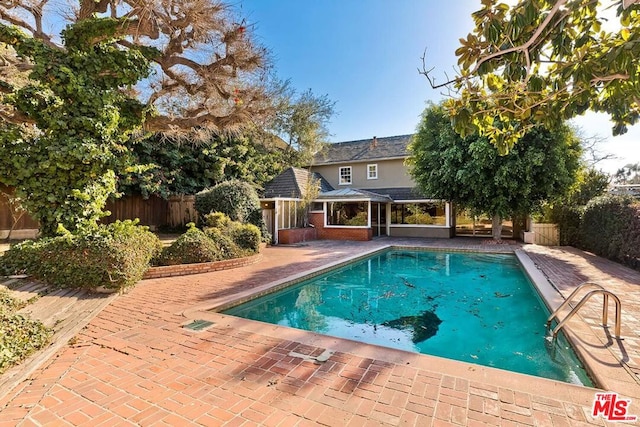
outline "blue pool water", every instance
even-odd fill
[[[227,310],[226,314],[404,350],[439,356],[578,384],[593,385],[563,338],[554,343],[546,338],[545,323],[548,313],[514,256],[499,254],[429,252],[424,251],[388,251]]]

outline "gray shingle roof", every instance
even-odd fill
[[[372,191],[368,190],[348,188],[341,188],[343,189],[334,190],[321,193],[318,197],[319,200],[326,199],[346,199],[369,200],[376,202],[390,202],[392,201],[390,197],[386,195],[382,195]]]
[[[306,187],[310,177],[309,171],[305,169],[290,167],[265,185],[262,197],[266,199],[280,197],[289,198],[302,198],[306,191]],[[318,173],[313,173],[313,178],[320,180],[320,192],[333,191],[333,187]]]
[[[379,194],[388,196],[395,201],[410,200],[422,200],[428,198],[416,188],[408,187],[400,187],[398,188],[367,189],[370,191]]]
[[[353,141],[327,144],[323,150],[314,157],[314,165],[375,160],[393,158],[405,158],[409,156],[408,148],[412,135],[404,135],[400,136],[375,138],[375,144],[373,138],[364,140]]]

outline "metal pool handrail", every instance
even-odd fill
[[[586,282],[577,287],[569,296],[552,314],[547,320],[546,328],[549,329],[552,321],[555,319],[559,320],[558,317],[559,312],[568,305],[579,291],[586,288],[597,288],[584,295],[579,302],[569,313],[553,330],[553,337],[555,338],[560,330],[575,314],[593,295],[602,294],[603,298],[602,325],[606,326],[608,318],[608,300],[610,295],[614,300],[616,309],[615,328],[615,334],[616,338],[620,339],[621,318],[621,303],[619,298],[611,292],[605,289],[601,285],[591,282]]]

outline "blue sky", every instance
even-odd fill
[[[427,67],[435,67],[435,74],[441,82],[446,81],[445,73],[454,76],[456,60],[454,52],[459,45],[458,39],[466,35],[472,28],[471,13],[480,7],[480,0],[460,0],[445,2],[430,0],[237,0],[236,7],[249,24],[255,24],[256,39],[271,50],[275,69],[280,79],[290,79],[294,88],[301,92],[309,88],[317,95],[326,95],[336,103],[336,113],[329,126],[332,142],[414,133],[427,100],[437,102],[445,97],[441,90],[432,90],[425,77],[417,72],[422,66],[421,58],[426,49]],[[612,137],[607,118],[589,114],[576,120],[575,124],[582,128],[586,136],[599,135],[608,140],[600,146],[601,151],[613,153],[620,158],[599,164],[600,169],[610,172],[627,163],[640,161],[640,124],[622,137]]]

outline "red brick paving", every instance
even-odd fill
[[[436,426],[483,425],[582,426],[605,425],[603,420],[589,417],[595,390],[427,356],[412,354],[219,315],[213,328],[195,334],[180,327],[187,319],[181,313],[197,305],[334,261],[358,252],[391,243],[388,238],[370,242],[312,242],[307,246],[266,248],[262,262],[235,270],[172,278],[146,280],[105,308],[77,337],[76,343],[61,350],[34,374],[0,401],[0,426],[19,425],[134,425],[289,426],[378,426],[383,425]],[[630,367],[637,366],[640,299],[637,290],[640,274],[573,249],[554,249],[528,246],[526,251],[556,286],[566,293],[580,281],[594,278],[624,293],[625,314],[624,341]],[[481,246],[475,241],[455,239],[444,241],[405,241],[413,244],[505,250],[495,245]],[[336,351],[323,365],[290,354],[317,355],[329,348]],[[639,405],[634,400],[631,412],[640,415]]]

